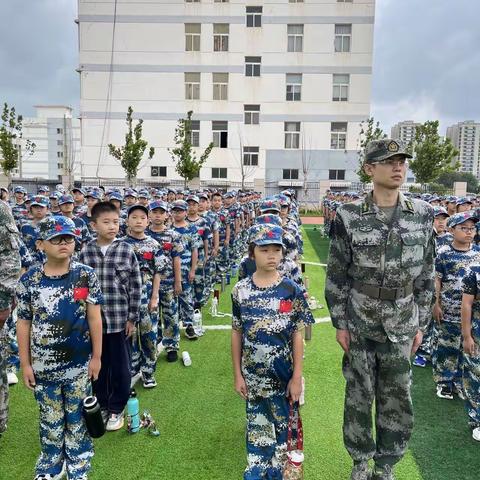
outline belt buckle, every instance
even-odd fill
[[[397,290],[395,289],[389,289],[384,287],[380,287],[379,292],[379,298],[382,300],[386,300],[393,301],[397,299]]]

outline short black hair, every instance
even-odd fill
[[[217,196],[221,198],[222,198],[222,194],[221,193],[217,191],[216,193],[215,191],[212,195],[212,199]]]
[[[107,201],[103,201],[94,205],[91,211],[91,215],[93,223],[94,222],[96,222],[99,216],[105,213],[109,213],[114,212],[118,214],[118,211],[116,207],[111,203]]]

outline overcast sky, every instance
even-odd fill
[[[469,119],[480,121],[480,0],[377,0],[372,95],[372,113],[389,134],[391,125],[402,120],[424,121],[431,119],[440,119],[442,132],[450,124]],[[0,17],[2,21],[0,32],[0,100],[16,106],[18,112],[26,116],[34,115],[33,104],[61,104],[72,105],[78,113],[79,95],[79,80],[75,69],[78,65],[77,27],[74,23],[77,0],[0,0]]]

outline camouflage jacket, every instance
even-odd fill
[[[20,275],[21,263],[19,250],[20,246],[19,242],[20,236],[9,206],[4,202],[0,200],[0,310],[4,310],[10,306],[12,302],[17,281]]]
[[[328,262],[325,295],[334,327],[338,329],[347,329],[362,336],[381,342],[401,342],[413,337],[419,327],[425,329],[431,314],[431,306],[434,290],[434,263],[435,247],[433,237],[433,210],[425,201],[408,199],[400,192],[398,205],[391,221],[373,201],[372,192],[364,199],[342,205],[338,210],[334,222]],[[401,288],[413,288],[413,292],[394,300],[385,300],[369,296],[354,287],[354,283],[392,289]]]

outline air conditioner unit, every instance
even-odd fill
[[[160,169],[161,168],[153,166],[155,167],[151,167],[151,176],[159,176],[160,174]]]

